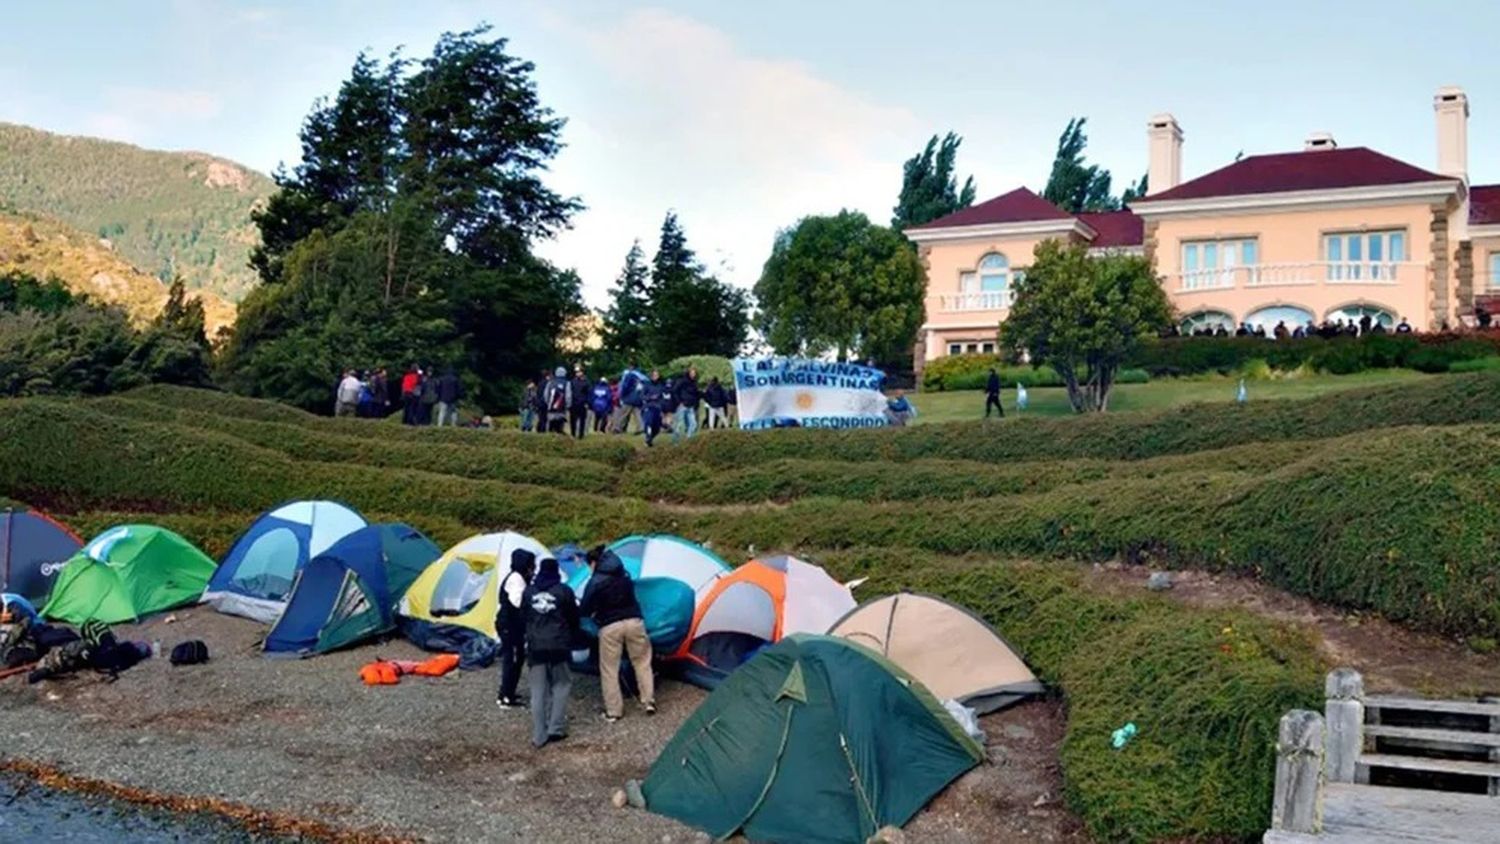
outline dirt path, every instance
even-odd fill
[[[401,640],[298,661],[264,660],[255,649],[262,627],[199,607],[177,614],[178,622],[116,628],[126,638],[161,639],[165,648],[190,637],[206,640],[214,659],[204,666],[173,668],[161,659],[141,664],[110,684],[91,674],[29,686],[19,677],[0,681],[0,761],[22,759],[153,794],[202,798],[370,833],[439,841],[618,842],[694,842],[707,839],[673,821],[642,811],[613,809],[608,798],[626,779],[643,777],[656,755],[705,695],[696,687],[665,681],[659,693],[660,714],[651,719],[635,712],[614,726],[600,722],[598,681],[582,677],[574,685],[570,739],[537,753],[528,746],[529,717],[522,711],[500,712],[494,705],[496,672],[456,673],[441,679],[406,678],[396,687],[366,688],[357,680],[358,667],[375,657],[419,658],[423,655]],[[1065,724],[1059,701],[1038,701],[984,718],[990,762],[962,777],[907,826],[910,842],[1082,842],[1078,822],[1060,805],[1061,779],[1056,760]]]
[[[1411,631],[1383,619],[1326,606],[1246,578],[1199,571],[1172,572],[1173,588],[1159,594],[1189,605],[1203,607],[1236,607],[1276,621],[1309,625],[1319,633],[1319,648],[1334,665],[1354,667],[1363,673],[1368,692],[1404,692],[1436,697],[1473,697],[1500,692],[1500,653],[1480,655],[1463,645],[1440,636]],[[1093,587],[1117,594],[1142,593],[1150,573],[1145,568],[1106,564],[1089,567],[1087,581]]]

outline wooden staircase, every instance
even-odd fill
[[[1500,701],[1433,700],[1396,696],[1365,696],[1361,675],[1350,669],[1337,669],[1327,676],[1325,714],[1297,710],[1282,718],[1271,829],[1263,839],[1266,844],[1413,844],[1500,843]]]

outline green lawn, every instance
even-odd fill
[[[1143,384],[1117,385],[1111,392],[1109,410],[1114,411],[1161,409],[1196,402],[1226,402],[1235,400],[1238,377],[1213,377],[1184,379],[1164,379]],[[1309,397],[1334,391],[1432,377],[1409,370],[1373,370],[1346,376],[1314,375],[1272,380],[1246,382],[1249,401]],[[917,424],[979,419],[983,415],[984,393],[977,391],[966,391],[919,393],[908,395],[919,411]],[[1068,415],[1073,413],[1064,388],[1030,388],[1027,415]],[[1015,385],[1006,385],[1001,398],[1008,414],[1015,414]]]

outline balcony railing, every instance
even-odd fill
[[[1413,262],[1316,262],[1254,265],[1180,273],[1168,279],[1168,288],[1184,293],[1241,288],[1259,288],[1326,284],[1341,285],[1393,285],[1405,282],[1421,282],[1426,280],[1427,265]]]
[[[1002,291],[975,292],[952,294],[944,294],[940,296],[940,307],[942,311],[949,312],[1003,310],[1009,308],[1014,302],[1013,289],[1009,288]]]

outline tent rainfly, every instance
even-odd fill
[[[828,632],[874,649],[916,678],[940,699],[953,699],[983,714],[998,710],[1030,696],[1042,693],[1045,689],[1017,653],[994,628],[965,609],[935,596],[911,593],[898,593],[861,605],[837,621]]]

